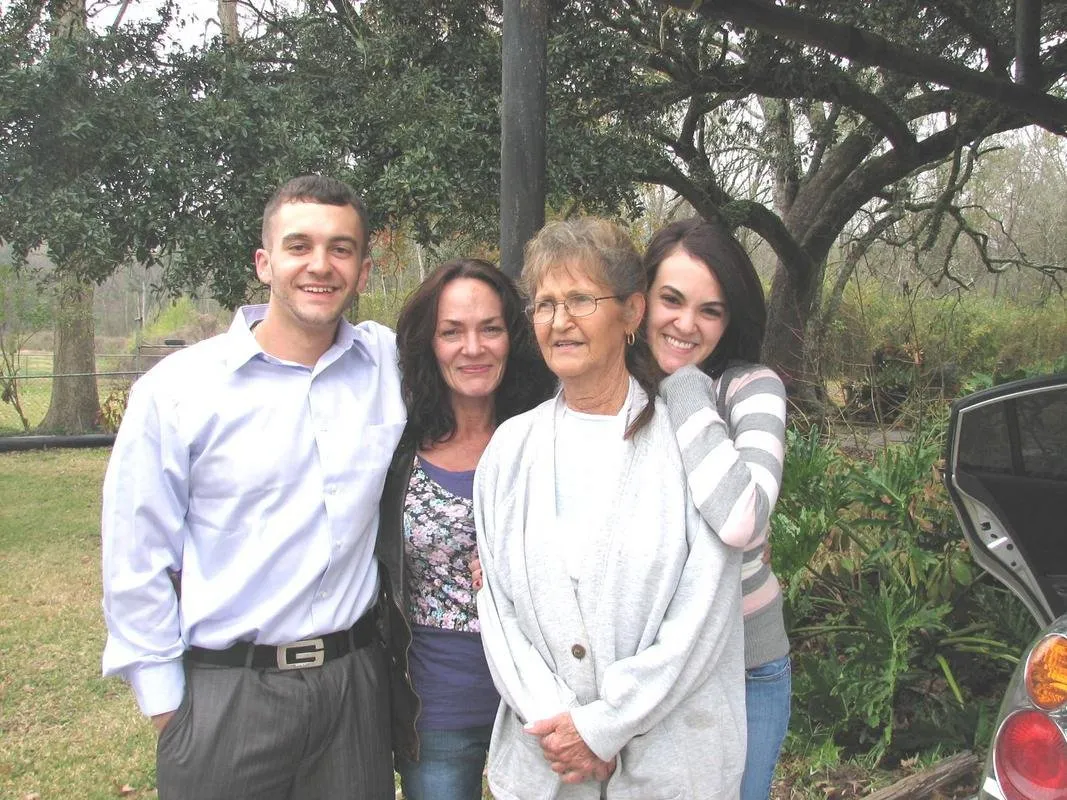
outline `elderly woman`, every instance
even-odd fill
[[[478,259],[459,259],[440,265],[406,302],[397,322],[397,340],[408,423],[387,476],[377,548],[382,569],[393,677],[394,752],[407,800],[479,800],[491,728],[499,702],[483,653],[469,565],[475,554],[475,528],[472,516],[472,491],[475,468],[498,423],[537,404],[551,394],[554,381],[538,355],[516,286],[492,264]]]
[[[639,332],[645,307],[645,278],[640,259],[624,230],[603,220],[581,219],[548,224],[527,246],[522,281],[531,300],[528,310],[544,360],[562,383],[557,397],[499,426],[483,456],[475,479],[475,517],[485,585],[477,595],[483,642],[494,681],[503,699],[495,721],[489,758],[489,786],[497,798],[607,798],[716,800],[737,797],[744,760],[745,722],[740,595],[740,553],[715,537],[688,498],[683,464],[667,414],[655,398],[656,367]]]

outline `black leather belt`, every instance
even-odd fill
[[[349,629],[279,646],[253,644],[249,642],[238,642],[225,650],[215,650],[192,646],[185,653],[185,657],[193,662],[220,666],[247,667],[262,669],[269,668],[284,670],[302,669],[320,666],[326,662],[367,646],[374,640],[376,616],[375,608],[365,614]]]

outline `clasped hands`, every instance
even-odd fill
[[[613,773],[616,767],[616,757],[607,762],[599,759],[589,748],[576,730],[569,712],[564,712],[553,717],[537,721],[526,726],[524,730],[530,735],[539,737],[544,756],[553,771],[560,775],[562,782],[572,784],[591,779],[601,782],[607,780]]]

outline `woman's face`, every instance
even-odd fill
[[[500,384],[505,370],[509,349],[509,338],[504,317],[503,303],[496,291],[484,281],[472,278],[458,278],[445,285],[438,302],[436,330],[433,341],[433,348],[443,379],[456,398],[489,398]]]
[[[685,365],[702,363],[712,353],[724,334],[729,324],[729,314],[723,289],[715,275],[704,262],[696,259],[683,249],[679,248],[661,262],[649,294],[647,332],[652,351],[660,367],[665,373],[670,374]]]
[[[573,318],[563,305],[557,305],[552,322],[534,324],[535,334],[544,360],[553,373],[566,385],[578,381],[595,391],[600,382],[612,380],[625,371],[625,342],[627,333],[638,327],[644,308],[644,298],[640,293],[621,300],[609,297],[615,291],[590,277],[582,265],[570,264],[553,269],[546,274],[534,293],[533,305],[544,302],[559,303],[579,295],[609,298],[597,301],[596,310],[588,316]]]

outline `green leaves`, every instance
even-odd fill
[[[790,636],[794,644],[796,705],[791,742],[809,751],[833,745],[833,752],[878,764],[933,746],[973,747],[983,716],[974,709],[999,703],[998,691],[1034,625],[1005,611],[1020,605],[975,567],[959,534],[936,470],[942,448],[943,423],[939,418],[904,444],[887,447],[866,461],[843,456],[814,429],[804,433],[790,429],[782,492],[772,523],[774,567],[786,586]]]
[[[50,43],[33,28],[28,36],[17,26],[0,25],[0,83],[5,89],[0,100],[0,125],[5,135],[0,151],[0,240],[11,243],[18,263],[33,249],[45,242],[59,271],[74,271],[87,280],[102,280],[119,264],[138,254],[151,256],[155,240],[153,228],[130,224],[138,219],[137,209],[156,208],[142,172],[145,164],[158,164],[161,121],[157,30],[132,29],[122,34],[102,36],[84,30]]]

